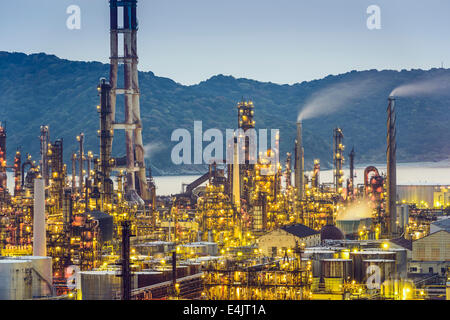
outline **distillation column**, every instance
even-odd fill
[[[113,159],[111,158],[111,154],[113,134],[111,119],[111,86],[105,79],[101,79],[98,88],[100,99],[100,104],[98,110],[100,114],[100,130],[99,134],[100,140],[100,183],[101,205],[102,211],[104,203],[112,203],[113,184],[110,178]]]
[[[396,126],[395,103],[395,98],[390,96],[388,100],[387,117],[387,153],[386,151],[387,159],[387,191],[386,204],[387,232],[390,237],[396,234],[396,147],[397,149],[396,140]]]
[[[46,186],[48,186],[49,182],[49,174],[48,153],[48,149],[50,141],[49,132],[49,127],[44,125],[40,127],[41,134],[40,137],[40,151],[41,159],[40,161],[41,175],[43,178]]]
[[[343,142],[344,136],[340,128],[335,128],[333,137],[334,139],[333,151],[334,153],[333,157],[334,163],[334,179],[335,191],[338,195],[342,193],[343,185],[343,168],[344,158],[343,154],[344,148]]]
[[[143,200],[150,200],[150,194],[147,184],[142,137],[142,125],[140,114],[138,73],[137,66],[138,62],[137,49],[137,0],[122,1],[112,0],[110,2],[111,43],[110,68],[111,102],[111,121],[114,130],[118,129],[125,130],[126,144],[126,150],[127,194],[136,193],[136,185],[138,188],[137,192]],[[124,94],[125,99],[125,123],[115,123],[116,97],[117,94]],[[117,88],[118,70],[119,63],[124,64],[124,89]],[[124,56],[119,56],[119,51],[118,44],[119,34],[123,34],[124,50]],[[123,28],[119,27],[118,7],[123,7]],[[111,150],[107,151],[111,154]]]

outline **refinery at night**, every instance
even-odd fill
[[[331,174],[325,180],[320,160],[304,146],[310,132],[303,129],[309,120],[307,107],[289,116],[296,126],[289,139],[275,130],[263,151],[255,146],[259,106],[250,93],[242,92],[243,98],[228,106],[233,112],[232,135],[222,140],[226,150],[205,161],[204,171],[192,181],[173,186],[171,194],[158,194],[159,186],[147,158],[143,138],[146,127],[141,119],[140,96],[146,92],[139,86],[138,59],[138,15],[141,1],[103,0],[109,21],[109,76],[98,75],[96,105],[91,106],[89,117],[98,119],[96,147],[90,150],[86,147],[87,131],[81,132],[70,140],[59,138],[60,133],[45,122],[28,136],[39,148],[39,157],[33,157],[29,151],[6,142],[15,134],[0,117],[0,300],[388,300],[450,300],[450,183],[403,185],[398,182],[397,142],[403,131],[396,130],[402,101],[394,87],[390,95],[377,97],[384,102],[383,117],[376,118],[384,144],[385,162],[360,166],[357,182],[358,145],[346,145],[347,136],[342,123],[336,123],[328,138],[332,147],[328,150]],[[197,157],[195,144],[183,150],[182,159]],[[281,154],[281,141],[289,146],[289,152]],[[66,149],[76,151],[68,158],[64,156]]]

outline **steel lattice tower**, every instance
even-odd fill
[[[117,167],[115,169],[123,169],[127,174],[127,194],[129,195],[137,192],[143,200],[150,200],[150,196],[147,184],[142,137],[142,124],[140,114],[140,93],[138,79],[137,30],[138,30],[137,15],[137,0],[110,0],[110,38],[111,54],[110,59],[111,111],[110,116],[113,130],[125,130],[126,144],[126,164],[123,168]],[[119,93],[124,95],[125,120],[123,124],[115,121],[116,107],[116,97]],[[123,64],[124,76],[124,88],[117,88],[119,64]],[[123,33],[123,56],[119,56],[119,35]],[[119,12],[119,7],[123,7],[123,26],[119,27],[118,21],[120,21]]]

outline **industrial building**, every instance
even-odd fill
[[[445,276],[448,268],[450,265],[450,233],[446,230],[441,230],[412,242],[412,259],[409,264],[409,271],[412,273],[439,274]]]
[[[297,224],[279,228],[268,233],[258,238],[256,241],[258,248],[263,255],[270,257],[283,256],[288,250],[291,251],[298,245],[302,245],[305,247],[312,247],[319,246],[321,241],[320,233],[302,224]]]

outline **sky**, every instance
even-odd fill
[[[445,0],[265,0],[138,0],[139,31],[138,35],[139,69],[143,71],[152,71],[158,76],[170,78],[177,82],[188,85],[196,84],[218,74],[222,74],[281,84],[290,84],[322,78],[330,74],[341,74],[352,70],[385,69],[427,69],[450,65],[450,18],[450,1]],[[0,0],[0,51],[34,53],[43,52],[72,60],[109,62],[109,8],[107,0]],[[71,4],[81,8],[81,29],[69,30],[65,24],[69,16],[66,11]],[[367,26],[367,9],[372,4],[380,7],[381,29],[369,30]]]

